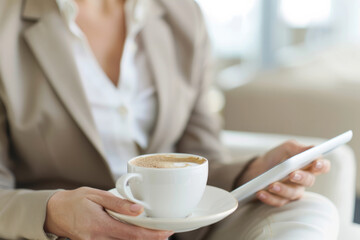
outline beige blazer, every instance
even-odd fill
[[[70,47],[73,41],[61,17],[54,0],[0,0],[0,238],[9,239],[47,239],[43,229],[46,213],[46,203],[56,189],[69,189],[86,186],[107,190],[115,187],[109,167],[104,158],[104,151],[82,88],[74,60],[70,54]],[[224,165],[225,156],[218,139],[219,123],[208,111],[206,100],[206,90],[210,82],[209,73],[209,44],[203,20],[196,4],[191,0],[149,0],[155,9],[148,18],[140,36],[145,45],[145,49],[156,86],[159,110],[154,131],[148,149],[142,149],[142,154],[167,151],[194,153],[205,156],[210,160],[209,184],[214,185],[230,190],[236,176],[241,170],[241,166]]]

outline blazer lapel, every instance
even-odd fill
[[[162,18],[164,12],[161,6],[155,1],[150,1],[151,4],[150,9],[151,14],[148,17],[147,22],[141,32],[141,36],[143,41],[146,54],[149,60],[149,65],[153,75],[158,98],[158,114],[157,119],[152,136],[150,138],[148,147],[145,152],[150,153],[160,151],[166,143],[166,136],[169,124],[175,116],[167,114],[169,109],[176,107],[175,99],[172,97],[177,88],[177,81],[168,81],[178,73],[171,66],[176,66],[170,62],[175,58],[172,56],[174,47],[173,49],[172,43],[167,36],[169,34]]]
[[[72,117],[104,159],[105,156],[100,137],[96,129],[86,97],[81,84],[81,80],[77,70],[75,61],[71,56],[71,48],[73,39],[71,34],[69,34],[65,24],[64,24],[56,6],[51,6],[44,12],[39,21],[32,26],[25,30],[24,35],[25,39],[29,45],[40,64],[48,79],[57,94]],[[34,13],[36,13],[36,8],[31,12],[27,6],[32,6],[29,0],[25,6],[24,15],[28,14],[34,21]]]

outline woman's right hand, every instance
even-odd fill
[[[111,210],[118,213],[135,216],[140,214],[143,210],[142,206],[130,202],[119,198],[108,192],[87,187],[84,187],[73,190],[60,191],[56,193],[49,199],[47,207],[46,220],[44,226],[45,231],[62,237],[66,237],[72,240],[85,239],[116,239],[127,240],[131,239],[162,240],[166,239],[173,234],[173,232],[152,230],[130,225],[117,221],[107,214],[104,208]]]

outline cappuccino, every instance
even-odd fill
[[[204,158],[192,156],[188,156],[184,157],[177,155],[154,155],[152,156],[148,156],[141,158],[134,159],[131,163],[133,165],[141,167],[150,168],[181,168],[197,166],[204,163],[206,161]]]

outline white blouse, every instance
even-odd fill
[[[144,53],[142,44],[138,37],[139,32],[143,26],[148,9],[147,0],[127,0],[125,4],[125,10],[127,29],[127,35],[121,60],[119,82],[118,86],[115,86],[107,76],[97,61],[89,45],[86,37],[77,25],[75,21],[78,11],[76,2],[73,0],[57,0],[60,11],[72,34],[77,40],[77,44],[73,46],[73,52],[83,85],[96,127],[101,137],[106,156],[106,159],[112,171],[114,179],[116,179],[127,171],[126,166],[127,161],[133,157],[139,155],[139,147],[145,149],[148,145],[149,137],[155,124],[157,109],[157,101],[155,88],[151,76],[146,57]]]

